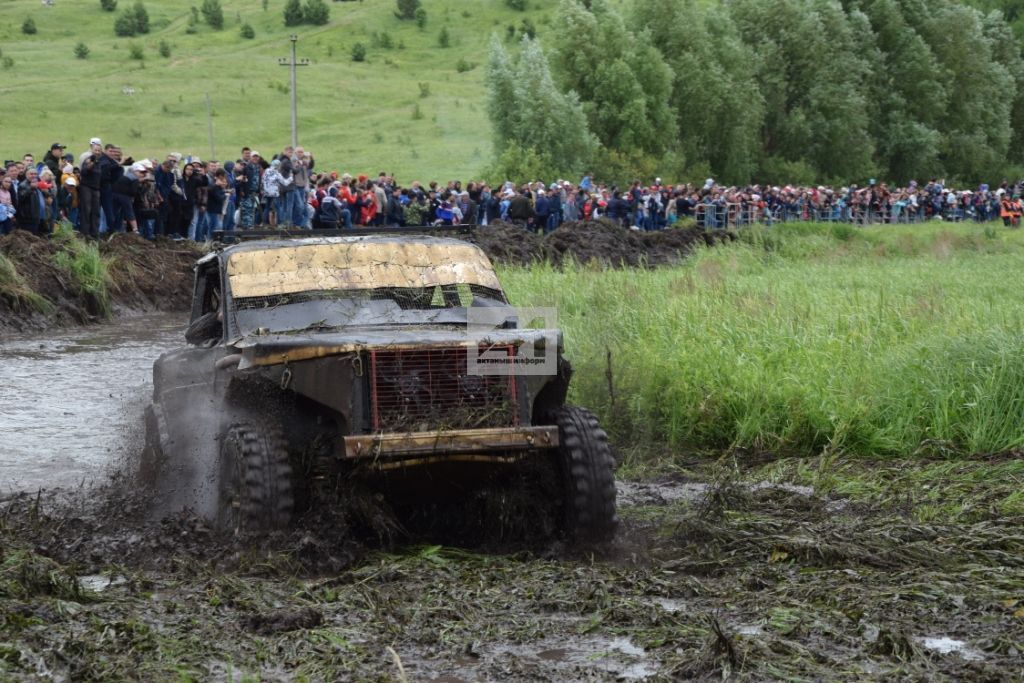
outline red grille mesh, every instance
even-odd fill
[[[506,375],[469,375],[466,348],[442,348],[444,349],[380,350],[370,352],[371,410],[374,430],[384,432],[403,432],[516,426],[518,422],[515,379],[511,363]],[[505,347],[509,356],[515,356],[515,346]]]

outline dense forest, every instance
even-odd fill
[[[549,177],[593,169],[613,180],[633,175],[712,176],[724,182],[850,182],[878,176],[896,182],[937,177],[969,183],[1024,175],[1024,62],[1015,29],[1020,19],[1015,3],[992,4],[981,9],[946,0],[733,0],[708,4],[687,0],[633,0],[620,11],[607,0],[560,0],[556,20],[542,38],[527,35],[515,42],[492,38],[488,68],[488,110],[497,144],[492,174],[513,177]]]

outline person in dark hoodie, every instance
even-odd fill
[[[45,197],[43,192],[40,188],[40,182],[35,168],[26,168],[24,181],[19,182],[17,191],[18,199],[17,213],[15,217],[17,227],[28,231],[34,234],[41,234],[41,228],[46,214]]]
[[[44,155],[43,164],[53,173],[55,178],[61,178],[61,169],[64,165],[62,159],[65,147],[63,144],[56,142],[51,145],[50,150]]]

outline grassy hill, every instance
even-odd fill
[[[429,17],[425,29],[394,17],[394,0],[332,2],[329,25],[286,28],[281,17],[285,0],[269,0],[265,12],[258,0],[223,0],[225,29],[216,32],[201,22],[194,35],[187,32],[190,2],[150,0],[144,2],[151,19],[151,33],[133,38],[117,38],[112,27],[119,12],[133,3],[121,0],[116,13],[102,11],[98,0],[57,0],[51,8],[35,0],[0,0],[0,45],[3,60],[14,63],[0,69],[0,108],[4,113],[0,151],[8,159],[30,151],[40,157],[54,140],[67,143],[76,154],[85,150],[91,135],[120,144],[129,154],[162,156],[171,150],[210,158],[205,93],[212,99],[216,156],[231,159],[246,144],[269,155],[290,141],[289,70],[277,62],[290,53],[289,33],[299,34],[298,54],[312,63],[299,70],[299,141],[313,152],[324,167],[357,173],[396,172],[401,181],[476,177],[491,158],[491,133],[485,110],[484,74],[489,36],[495,31],[505,36],[508,24],[519,26],[526,15],[540,28],[552,12],[547,3],[524,14],[511,9],[501,0],[423,0]],[[366,62],[353,62],[351,53],[354,43],[367,45]],[[81,40],[91,50],[87,59],[76,59],[73,48]],[[451,35],[451,47],[440,48],[437,39],[443,25]],[[255,39],[242,39],[238,29],[246,21],[255,29]],[[31,16],[39,32],[24,36],[21,25]],[[386,50],[374,36],[387,32],[394,46]],[[129,58],[132,45],[142,47],[143,61]],[[159,55],[161,40],[170,45],[170,58]],[[459,73],[460,60],[475,67]]]

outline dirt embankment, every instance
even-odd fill
[[[0,238],[0,333],[38,330],[50,327],[94,322],[115,315],[131,312],[186,309],[191,301],[192,266],[202,251],[192,243],[161,240],[153,243],[133,234],[119,234],[94,246],[75,239],[43,239],[21,231]],[[682,227],[647,233],[628,230],[608,220],[568,222],[544,237],[512,224],[501,222],[474,230],[465,238],[481,247],[496,264],[526,266],[546,261],[558,266],[571,262],[616,267],[652,267],[677,263],[698,247],[736,239],[732,232],[706,232],[695,227]]]
[[[708,232],[695,227],[682,227],[650,232],[632,231],[607,220],[567,222],[551,233],[542,236],[510,223],[500,222],[475,230],[467,239],[481,247],[495,263],[526,266],[547,260],[558,266],[570,261],[584,264],[595,262],[609,267],[651,267],[678,263],[698,246],[710,246],[735,239],[735,234],[727,232]]]
[[[108,316],[131,312],[186,309],[190,303],[192,283],[192,266],[202,251],[189,243],[158,240],[155,244],[133,234],[120,234],[93,246],[77,240],[52,240],[36,237],[22,230],[0,238],[0,332],[17,332],[37,330],[51,327],[95,322]]]

